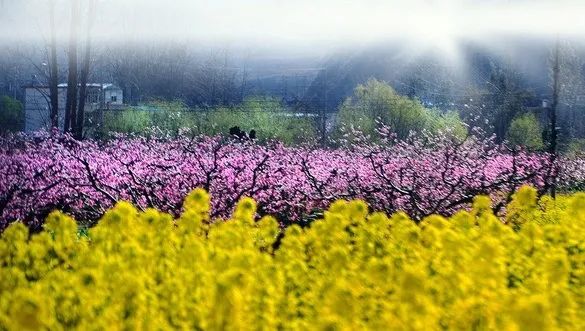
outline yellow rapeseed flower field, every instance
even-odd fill
[[[434,215],[417,224],[404,214],[369,213],[368,206],[362,201],[336,201],[321,219],[304,228],[294,225],[282,231],[277,221],[269,216],[255,221],[256,203],[246,197],[236,207],[231,220],[211,222],[208,215],[210,198],[204,190],[196,190],[186,198],[183,215],[177,220],[155,210],[140,212],[127,202],[121,202],[105,214],[98,225],[81,236],[74,220],[57,211],[48,217],[43,233],[30,235],[24,225],[14,222],[0,238],[0,330],[161,330],[174,329],[197,330],[578,330],[585,330],[585,194],[560,197],[555,201],[547,197],[537,200],[534,189],[527,187],[520,190],[506,210],[507,218],[503,220],[493,215],[486,197],[477,197],[472,210],[461,211],[449,219]]]

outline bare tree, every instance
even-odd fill
[[[78,139],[83,139],[83,132],[85,113],[85,108],[87,93],[87,86],[90,73],[91,51],[91,31],[95,16],[95,0],[89,0],[87,11],[84,54],[83,62],[80,77],[80,84],[79,101],[77,118],[77,122],[75,123],[74,136]]]
[[[50,93],[50,117],[51,127],[54,128],[58,127],[58,112],[59,108],[58,95],[58,71],[57,50],[56,39],[55,16],[55,10],[56,0],[50,0],[49,5],[50,33],[49,57],[48,61],[49,69],[48,82]]]
[[[557,142],[558,138],[557,117],[557,109],[559,97],[560,85],[560,45],[559,38],[557,37],[552,60],[552,96],[551,105],[549,109],[550,129],[549,152],[551,156],[551,163],[554,167],[557,156]],[[556,196],[556,178],[553,171],[550,187],[551,194],[553,198]]]
[[[585,137],[585,117],[583,113],[582,102],[581,98],[585,89],[585,77],[583,74],[584,62],[582,54],[578,54],[577,48],[568,40],[561,40],[559,54],[559,85],[557,109],[557,125],[562,128],[558,133],[558,149],[562,150],[567,147],[571,140]],[[581,48],[580,52],[584,52]]]
[[[78,41],[79,11],[79,4],[78,0],[71,0],[71,14],[70,33],[68,57],[68,73],[67,96],[65,111],[65,118],[64,131],[67,132],[73,128],[77,122],[76,118],[77,100],[77,93],[78,77],[77,68],[78,60],[77,55]]]

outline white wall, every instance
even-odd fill
[[[105,100],[104,100],[106,104],[117,105],[122,105],[123,103],[123,94],[121,89],[109,89],[105,90]],[[116,101],[112,101],[112,97],[115,97]]]
[[[44,129],[50,129],[50,119],[49,88],[35,88],[27,87],[25,90],[25,101],[24,105],[25,121],[24,132],[32,132]],[[64,120],[64,113],[66,98],[66,89],[62,88],[59,88],[59,126],[63,128]]]
[[[43,129],[50,129],[50,121],[49,88],[38,88],[26,87],[25,90],[25,101],[24,105],[25,117],[25,123],[24,132],[34,132]],[[123,93],[121,89],[106,89],[103,94],[105,99],[103,104],[100,102],[92,104],[90,103],[86,104],[86,111],[92,111],[97,109],[101,106],[107,107],[108,103],[115,106],[119,106],[123,105]],[[59,88],[59,128],[63,129],[67,88]],[[116,96],[116,101],[112,102],[112,96]],[[97,93],[101,94],[101,91]]]

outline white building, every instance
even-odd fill
[[[33,132],[42,129],[48,129],[50,126],[50,94],[48,86],[24,86],[24,93],[25,132]],[[123,93],[120,88],[112,84],[93,84],[87,84],[87,93],[85,111],[89,113],[101,110],[109,110],[120,109],[124,106],[123,101]],[[67,92],[67,84],[58,84],[59,122],[59,127],[63,129],[65,108]]]
[[[24,111],[25,119],[24,132],[32,132],[37,131],[43,128],[48,129],[50,126],[50,107],[49,88],[44,86],[26,86],[24,89]],[[59,109],[58,114],[59,122],[59,127],[63,129],[64,123],[64,113],[66,98],[66,88],[58,88],[58,101]]]

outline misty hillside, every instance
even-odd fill
[[[490,45],[470,43],[461,46],[459,59],[444,58],[439,52],[420,55],[412,54],[399,45],[376,46],[353,53],[337,54],[324,61],[324,66],[305,94],[304,101],[310,107],[320,108],[325,107],[329,110],[335,110],[344,99],[351,94],[355,87],[370,78],[374,78],[388,82],[392,86],[401,94],[420,99],[425,104],[447,109],[460,102],[468,95],[472,95],[472,91],[489,89],[490,79],[495,72],[502,70],[513,72],[523,88],[531,92],[536,99],[545,98],[550,91],[550,56],[551,42],[543,40],[528,40],[520,38],[510,38]],[[585,77],[585,67],[582,67],[581,77]],[[582,53],[584,48],[572,49]]]

